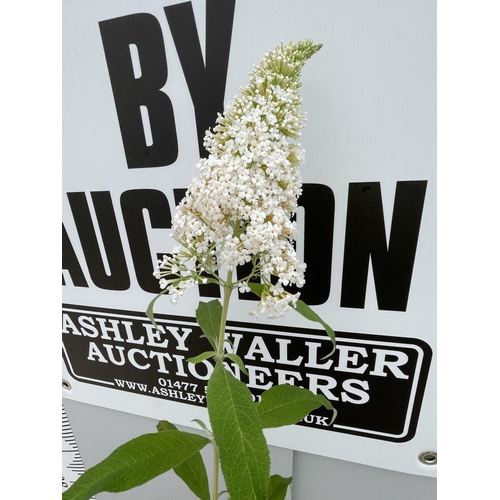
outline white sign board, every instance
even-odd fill
[[[185,360],[207,348],[193,317],[198,302],[218,296],[219,291],[206,285],[191,289],[174,305],[166,298],[158,301],[155,310],[161,331],[154,330],[143,312],[160,288],[152,274],[158,257],[173,250],[169,235],[172,215],[197,167],[204,132],[247,80],[252,67],[276,44],[308,38],[324,46],[302,70],[302,93],[308,121],[301,138],[308,159],[301,172],[304,184],[297,219],[301,233],[296,247],[308,266],[301,298],[338,332],[338,349],[330,359],[321,359],[332,349],[325,331],[292,312],[278,320],[249,317],[256,304],[247,294],[233,298],[226,332],[248,367],[249,377],[239,374],[256,397],[276,382],[300,385],[325,395],[339,411],[334,427],[328,426],[329,414],[318,409],[298,425],[267,432],[269,444],[415,474],[434,475],[436,469],[419,464],[418,454],[435,449],[436,245],[435,19],[433,2],[297,0],[87,1],[63,3],[63,375],[72,387],[63,394],[66,398],[190,426],[194,418],[206,419],[205,386],[212,367],[208,361],[194,366]]]

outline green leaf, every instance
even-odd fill
[[[158,298],[167,293],[168,289],[166,288],[156,296],[149,304],[145,313],[148,318],[156,329],[158,329],[158,327],[154,318],[154,312],[153,314],[154,305]]]
[[[210,491],[206,469],[200,452],[198,452],[178,466],[174,468],[174,471],[184,482],[195,495],[202,500],[210,500]]]
[[[213,433],[220,455],[220,464],[231,500],[261,500],[267,498],[270,466],[269,450],[260,423],[260,419],[251,394],[245,384],[238,380],[225,368],[221,362],[217,363],[208,383],[207,392],[207,405]]]
[[[284,500],[287,492],[288,487],[292,482],[292,477],[284,478],[277,474],[270,477],[268,492],[268,500]]]
[[[256,294],[259,298],[261,297],[265,287],[263,284],[259,283],[252,282],[248,282],[248,285],[252,292]]]
[[[174,430],[168,430],[155,433],[142,435],[120,446],[101,462],[88,470],[67,490],[62,495],[62,500],[87,500],[98,493],[103,492],[118,492],[125,491],[145,483],[159,475],[181,464],[211,441],[203,436]]]
[[[187,357],[186,361],[194,364],[198,363],[215,356],[217,353],[214,351],[207,351],[203,353],[194,357],[188,358]]]
[[[226,353],[225,355],[224,353],[224,358],[227,358],[235,363],[244,374],[248,376],[248,373],[241,358],[241,357],[236,354],[232,353]]]
[[[177,476],[181,478],[184,482],[195,495],[202,500],[210,500],[210,492],[206,468],[202,458],[201,453],[197,452],[179,465],[173,468],[173,469]],[[167,421],[160,421],[157,425],[157,430],[160,431],[177,430],[176,426]]]
[[[286,384],[282,384],[270,388],[262,393],[261,401],[256,405],[262,424],[262,428],[270,428],[291,425],[301,421],[304,418],[313,410],[323,406],[333,411],[333,407],[329,400],[323,395],[317,395],[307,389]]]
[[[198,307],[196,310],[196,320],[214,349],[217,349],[217,344],[218,340],[222,314],[222,306],[219,301],[219,300],[215,299],[208,302],[200,302]]]
[[[162,421],[159,421],[157,425],[156,424],[157,431],[161,432],[162,431],[167,431],[178,430],[176,426],[168,421],[164,420],[160,420]]]
[[[335,352],[336,344],[336,336],[334,331],[327,323],[322,320],[320,316],[309,307],[306,303],[299,299],[296,303],[294,309],[300,314],[308,320],[320,323],[324,328],[326,332],[330,338],[333,344],[333,350],[327,355],[323,359],[331,356]],[[248,285],[252,292],[261,297],[265,287],[263,284],[257,283],[253,283],[249,282]]]
[[[315,312],[305,303],[299,299],[297,301],[294,309],[304,317],[312,321],[320,323],[324,328],[326,332],[330,338],[333,344],[333,350],[326,356],[322,359],[329,357],[335,352],[336,346],[336,336],[334,330],[325,322],[321,319],[319,315]]]

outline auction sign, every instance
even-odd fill
[[[175,207],[183,197],[200,157],[206,157],[202,139],[226,104],[248,80],[248,74],[266,53],[282,42],[310,39],[324,46],[303,68],[301,89],[308,120],[300,140],[308,159],[302,168],[303,188],[296,217],[300,232],[295,248],[307,266],[301,297],[337,332],[337,349],[331,357],[331,341],[324,330],[292,311],[282,318],[253,317],[257,296],[234,292],[226,331],[229,349],[244,360],[248,374],[229,362],[227,368],[248,385],[257,402],[263,391],[276,384],[293,384],[327,396],[339,413],[331,426],[331,412],[319,408],[295,426],[266,431],[269,444],[415,474],[434,475],[434,470],[417,462],[419,453],[435,450],[436,250],[435,38],[432,2],[295,0],[83,1],[63,3],[63,297],[62,322],[64,397],[192,427],[193,418],[206,419],[206,383],[214,367],[209,359],[195,365],[185,361],[209,348],[193,316],[198,303],[220,297],[220,289],[211,285],[194,286],[173,305],[166,295],[155,303],[156,328],[146,317],[145,310],[160,289],[153,272],[159,258],[172,251],[171,222]]]

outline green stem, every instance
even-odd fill
[[[234,285],[232,281],[232,271],[229,271],[223,286],[224,293],[223,294],[223,299],[219,337],[217,345],[217,360],[221,360],[224,353],[225,330],[230,298]],[[213,476],[212,500],[218,500],[219,494],[219,453],[217,448],[214,443],[214,453]]]
[[[225,330],[230,298],[234,285],[232,282],[232,271],[229,271],[225,282],[223,286],[224,293],[223,298],[222,310],[220,327],[219,332],[219,337],[217,347],[217,356],[220,360],[224,352]]]
[[[217,448],[214,443],[213,447],[214,451],[213,478],[212,500],[218,500],[219,492],[219,457],[219,453]]]

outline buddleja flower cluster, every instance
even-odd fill
[[[298,168],[304,161],[304,151],[297,140],[305,123],[305,114],[301,110],[302,100],[299,93],[301,69],[305,63],[321,46],[308,41],[295,43],[282,44],[267,54],[250,75],[250,82],[226,108],[223,115],[219,115],[213,131],[208,131],[203,142],[210,155],[198,163],[199,173],[190,183],[185,197],[177,208],[173,221],[172,236],[179,244],[170,255],[164,256],[154,274],[175,302],[185,289],[197,283],[226,283],[222,275],[242,265],[251,270],[245,277],[235,281],[233,285],[243,291],[250,291],[248,285],[251,279],[259,278],[265,289],[256,311],[265,311],[272,317],[281,316],[297,299],[299,294],[292,295],[283,288],[290,284],[303,287],[305,264],[299,262],[293,243],[298,229],[291,218],[297,207],[297,200],[301,192],[301,180]]]

